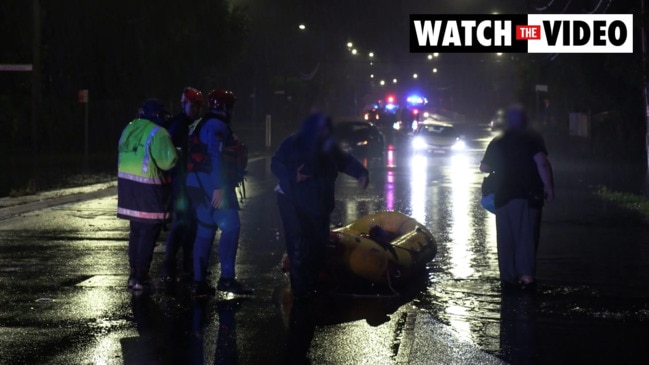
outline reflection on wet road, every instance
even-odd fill
[[[599,223],[600,237],[590,235],[585,249],[580,240],[564,237],[586,237],[589,216],[570,216],[566,213],[586,202],[592,215],[612,218],[620,213],[589,199],[581,186],[565,193],[565,204],[548,208],[539,257],[539,278],[544,282],[537,296],[502,296],[498,284],[495,219],[479,205],[481,174],[476,170],[489,136],[487,132],[470,141],[468,150],[446,155],[412,155],[405,147],[388,150],[384,159],[367,160],[372,180],[369,190],[361,192],[353,179],[340,177],[332,223],[340,226],[366,214],[388,209],[406,213],[429,227],[439,244],[438,254],[425,273],[397,296],[370,299],[336,295],[319,300],[312,308],[294,304],[287,289],[287,281],[278,268],[284,246],[267,160],[252,164],[247,201],[242,212],[242,229],[238,276],[256,289],[255,297],[245,300],[221,297],[204,302],[191,301],[183,284],[173,288],[158,287],[155,294],[134,297],[125,289],[127,224],[114,218],[116,198],[107,198],[36,212],[0,223],[0,362],[17,363],[92,364],[151,363],[230,364],[277,364],[308,355],[314,364],[473,363],[498,363],[492,354],[512,363],[559,362],[629,359],[639,352],[641,340],[646,337],[649,311],[646,300],[649,250],[642,239],[649,231],[627,224],[618,243],[629,248],[615,251],[612,262],[607,244],[622,228]],[[607,284],[620,278],[601,274],[605,268],[619,270],[626,279],[625,286]],[[152,274],[158,275],[163,247],[157,247]],[[376,287],[371,293],[386,294]],[[217,276],[218,266],[211,268]]]
[[[564,229],[571,219],[584,219],[584,214],[613,214],[610,207],[602,207],[590,198],[584,186],[571,186],[582,177],[573,174],[572,167],[557,163],[558,178],[564,193],[563,201],[546,208],[546,223],[543,228],[539,261],[550,265],[539,265],[539,278],[550,282],[541,286],[538,296],[502,296],[499,286],[497,262],[495,216],[485,211],[479,204],[482,175],[478,170],[479,163],[491,135],[484,134],[472,141],[469,150],[447,155],[412,155],[401,149],[388,155],[385,164],[372,170],[376,185],[384,186],[383,192],[375,192],[373,203],[378,209],[394,209],[409,214],[429,227],[439,243],[439,254],[429,266],[427,288],[413,299],[414,306],[450,326],[459,337],[477,345],[482,349],[514,363],[544,362],[551,358],[553,363],[570,362],[574,359],[587,361],[632,354],[639,335],[648,335],[649,310],[645,299],[630,299],[636,297],[645,298],[647,284],[640,278],[634,278],[633,283],[622,283],[613,290],[631,286],[614,310],[609,304],[616,298],[599,287],[595,289],[575,280],[571,275],[588,254],[588,250],[574,252],[574,242],[580,242],[563,235],[569,233],[590,241],[595,246],[608,245],[612,241],[594,239],[586,225],[578,233]],[[346,188],[339,198],[339,205],[346,205],[347,209],[337,211],[341,222],[352,220],[357,216],[364,200]],[[616,317],[632,319],[641,324],[628,326],[624,323],[607,321]],[[597,282],[601,274],[588,276],[577,270],[581,280]],[[637,232],[626,231],[629,237],[644,237],[646,229],[640,227]],[[593,264],[610,266],[617,264],[593,257]],[[618,253],[635,262],[639,260],[632,252]],[[569,335],[561,334],[564,329],[576,325],[580,327]],[[616,335],[623,328],[630,332],[622,339]],[[613,274],[607,280],[619,283],[621,278]],[[606,306],[612,309],[602,316],[597,314]],[[642,257],[647,260],[649,256],[644,245]],[[574,352],[570,346],[577,346],[581,349]],[[574,215],[566,220],[565,213]],[[606,328],[617,328],[609,333]],[[385,200],[382,207],[378,200]],[[639,267],[648,267],[646,262]]]

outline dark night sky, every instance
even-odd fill
[[[286,121],[296,119],[313,105],[322,104],[333,113],[356,116],[362,107],[390,93],[404,93],[419,89],[431,100],[446,100],[449,108],[480,120],[490,117],[494,110],[518,97],[517,88],[529,93],[537,83],[550,83],[557,106],[562,102],[565,111],[582,110],[603,111],[617,109],[636,111],[642,83],[639,50],[633,55],[563,55],[559,57],[482,54],[444,54],[430,61],[426,55],[409,53],[408,15],[415,13],[528,13],[528,6],[547,4],[550,0],[230,0],[231,4],[245,8],[241,17],[231,17],[225,0],[142,0],[128,4],[109,0],[42,0],[42,54],[44,118],[55,120],[77,120],[79,111],[75,93],[82,88],[91,89],[93,114],[102,126],[113,120],[127,119],[139,101],[150,94],[168,100],[172,110],[180,88],[187,85],[208,89],[218,86],[232,89],[242,96],[240,119],[257,121],[267,113],[285,116]],[[0,7],[0,18],[7,27],[0,35],[3,44],[2,63],[22,63],[31,60],[31,1],[5,0]],[[4,74],[0,98],[5,94],[4,121],[23,135],[12,136],[10,140],[26,140],[28,136],[19,126],[28,118],[30,80],[22,75]],[[559,13],[569,3],[566,13],[585,13],[596,4],[612,4],[608,13],[637,13],[638,0],[555,0],[547,13]],[[76,126],[68,125],[47,131],[46,136],[67,135]],[[350,40],[359,53],[355,56],[345,47]],[[386,80],[386,87],[377,87],[378,80]],[[58,147],[55,137],[50,137],[52,146]],[[298,24],[306,24],[306,30],[299,30]],[[103,134],[116,133],[116,128]],[[315,77],[303,78],[311,72]],[[370,51],[376,56],[369,60]]]

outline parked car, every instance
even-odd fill
[[[340,148],[344,151],[357,156],[366,157],[382,157],[385,146],[385,140],[383,135],[374,123],[366,121],[344,121],[334,125],[334,134]]]
[[[412,148],[414,152],[443,152],[460,151],[466,149],[466,143],[463,136],[459,133],[454,125],[449,123],[434,122],[421,123],[413,135],[411,142]]]

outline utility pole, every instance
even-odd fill
[[[646,129],[645,134],[645,140],[646,160],[649,168],[649,89],[648,91],[649,83],[649,78],[647,74],[649,71],[647,65],[649,58],[647,54],[648,50],[646,30],[646,0],[640,0],[641,12],[641,31],[642,53],[643,86],[643,95],[645,110],[644,112]]]
[[[33,0],[33,16],[32,57],[33,58],[32,62],[33,66],[32,73],[32,95],[31,112],[32,146],[33,166],[36,172],[37,170],[38,147],[38,122],[40,117],[41,99],[41,25],[40,0]]]

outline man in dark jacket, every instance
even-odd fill
[[[554,198],[554,188],[552,168],[547,156],[547,151],[542,136],[527,128],[527,115],[520,105],[509,109],[506,114],[507,128],[502,136],[497,137],[490,143],[480,166],[481,172],[494,173],[496,189],[495,194],[498,258],[501,282],[505,288],[518,285],[525,287],[533,287],[535,283],[536,252],[539,241],[541,214],[544,200],[551,202]]]
[[[334,197],[335,185],[338,173],[342,172],[358,179],[360,186],[365,189],[369,182],[369,174],[366,168],[356,159],[340,150],[333,141],[331,120],[325,115],[317,113],[308,117],[302,124],[300,130],[283,141],[271,161],[271,170],[279,180],[276,190],[278,199],[278,204],[283,223],[290,266],[291,285],[295,296],[299,298],[309,298],[314,292],[318,275],[321,271],[330,228],[330,215],[334,207]]]
[[[173,222],[167,238],[163,268],[163,280],[171,282],[176,281],[177,266],[176,257],[181,247],[183,251],[183,274],[188,278],[192,277],[193,246],[196,229],[196,219],[186,191],[186,183],[188,156],[187,149],[188,145],[189,127],[199,116],[204,102],[204,97],[201,91],[191,87],[187,87],[183,91],[181,98],[182,111],[173,117],[167,129],[179,156],[179,163],[171,170],[172,186]]]

